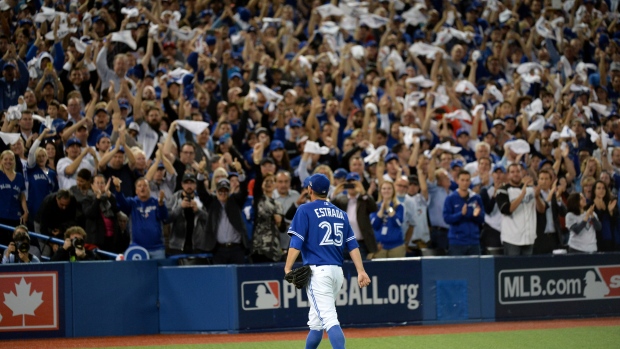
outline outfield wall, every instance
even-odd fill
[[[306,327],[309,304],[305,293],[283,281],[283,264],[235,266],[171,266],[169,261],[50,263],[26,265],[0,265],[0,339],[135,335],[161,333],[263,331]],[[375,261],[364,264],[372,282],[368,288],[359,290],[353,263],[344,265],[345,283],[337,299],[339,318],[344,327],[467,322],[604,316],[620,315],[620,254],[598,254],[594,255],[570,255],[518,258],[508,257],[433,257]]]

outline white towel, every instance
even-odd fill
[[[329,153],[330,149],[326,146],[320,146],[318,142],[308,141],[307,141],[304,148],[304,153],[325,155]]]
[[[284,98],[283,96],[277,93],[271,89],[261,84],[257,84],[256,87],[265,97],[268,101],[276,102],[274,103],[276,104],[280,103]]]
[[[365,157],[364,158],[364,162],[368,164],[374,163],[378,162],[382,154],[384,157],[389,151],[388,147],[384,145],[374,149],[374,147],[371,151],[365,150],[370,154]]]
[[[1,138],[3,142],[8,145],[12,145],[16,143],[20,138],[20,134],[18,133],[8,133],[0,132],[0,140]]]
[[[472,119],[468,112],[462,109],[457,109],[459,110],[453,111],[454,112],[444,114],[443,118],[444,117],[450,120],[455,119],[470,122],[472,121]]]
[[[186,129],[195,135],[200,135],[209,125],[209,124],[203,121],[181,120],[177,120],[177,124],[182,127]]]
[[[415,84],[423,88],[429,88],[433,87],[435,83],[433,80],[427,79],[422,75],[418,75],[418,76],[411,78],[407,78],[406,81],[407,84]]]
[[[122,30],[124,31],[115,32],[112,34],[112,38],[111,40],[115,42],[122,42],[129,46],[132,50],[136,50],[137,49],[137,45],[131,34],[131,30]]]
[[[436,144],[436,148],[449,152],[453,154],[456,154],[460,152],[462,148],[460,147],[452,146],[450,142],[448,141],[437,145]]]

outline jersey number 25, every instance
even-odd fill
[[[342,232],[344,225],[343,223],[333,223],[333,230],[332,225],[328,222],[324,221],[319,224],[319,227],[325,230],[325,233],[320,245],[323,246],[329,245],[342,246],[343,240],[343,232]],[[332,231],[334,236],[333,238]]]

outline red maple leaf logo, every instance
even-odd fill
[[[15,285],[15,293],[12,291],[8,293],[4,293],[4,304],[13,311],[13,316],[17,316],[21,315],[23,326],[25,326],[25,315],[35,316],[34,311],[43,303],[42,297],[44,292],[33,291],[31,294],[31,283],[26,283],[24,278],[22,276],[20,283]]]

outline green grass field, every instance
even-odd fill
[[[611,348],[615,349],[620,348],[620,326],[607,326],[605,327],[586,327],[554,329],[492,332],[407,336],[366,338],[353,338],[347,339],[347,348],[399,349],[408,348],[440,349],[451,348],[496,348],[509,349],[513,348],[540,349],[568,349],[573,348],[586,349]],[[139,348],[158,349],[179,349],[183,348],[194,349],[281,349],[304,348],[304,341],[276,341],[272,342],[211,344],[173,345],[147,346]],[[324,339],[319,348],[326,349],[331,348],[328,340]],[[114,347],[120,349],[125,349],[128,347]],[[112,349],[113,347],[104,347],[103,349]]]

